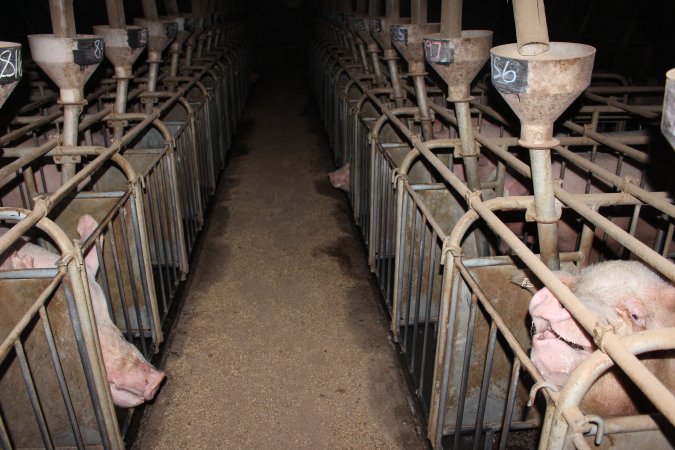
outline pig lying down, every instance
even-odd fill
[[[118,406],[125,408],[135,407],[153,398],[165,376],[163,372],[157,370],[145,359],[137,348],[126,340],[111,320],[103,290],[95,279],[99,266],[98,256],[94,246],[85,256],[88,281],[101,349],[113,402]],[[59,256],[36,245],[19,240],[13,247],[12,252],[7,258],[3,257],[0,269],[11,269],[54,268]],[[77,229],[80,236],[78,243],[84,242],[95,230],[99,225],[89,214],[79,218]],[[1,235],[7,230],[0,230]]]
[[[605,324],[619,324],[617,335],[624,336],[649,329],[655,329],[675,326],[675,287],[662,279],[639,261],[609,261],[587,267],[577,276],[559,273],[559,277],[583,303]],[[530,302],[529,311],[533,321],[533,346],[530,357],[544,378],[560,388],[566,383],[569,376],[596,348],[592,340],[546,287],[536,293]],[[635,390],[630,381],[616,368],[602,375],[589,390],[581,404],[583,412],[610,416],[636,413],[642,409],[640,399],[630,392]],[[670,351],[665,358],[661,355],[641,358],[646,367],[655,374],[671,391],[675,391],[675,352]]]
[[[350,165],[351,164],[347,163],[340,168],[328,174],[331,185],[336,189],[340,189],[346,192],[350,192]]]

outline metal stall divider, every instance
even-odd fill
[[[34,269],[4,270],[0,272],[3,296],[2,333],[3,339],[0,354],[4,368],[0,384],[3,412],[0,422],[0,440],[4,448],[67,447],[102,446],[108,448],[122,448],[123,444],[104,370],[89,295],[87,278],[83,270],[83,257],[71,240],[55,223],[43,217],[38,223],[38,227],[61,253],[52,255],[56,264],[53,269]],[[10,222],[25,220],[28,211],[0,207],[0,220]]]

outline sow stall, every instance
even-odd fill
[[[3,448],[70,447],[100,446],[121,449],[134,409],[120,405],[112,388],[106,329],[119,330],[122,351],[149,360],[160,350],[167,318],[179,286],[189,273],[189,262],[245,102],[250,80],[249,49],[244,29],[248,14],[237,6],[193,1],[191,14],[180,13],[174,0],[165,2],[168,17],[159,17],[154,1],[142,1],[144,17],[127,26],[122,1],[106,0],[109,25],[94,27],[95,35],[76,35],[72,1],[50,1],[53,35],[29,35],[30,56],[22,66],[21,45],[2,43],[11,52],[14,75],[10,83],[2,82],[2,102],[18,83],[29,102],[18,109],[1,138],[0,204],[2,269],[0,275],[2,305],[0,391],[0,440]],[[111,62],[109,71],[93,85],[84,85],[105,57]],[[148,66],[133,69],[133,65],[146,47]],[[96,228],[85,231],[82,225],[87,218],[95,220]],[[43,72],[59,88],[55,92],[43,78]],[[168,47],[170,59],[161,60]]]
[[[673,281],[672,153],[648,132],[661,117],[663,87],[629,86],[620,75],[591,74],[594,49],[585,45],[548,42],[547,30],[525,25],[534,21],[545,25],[543,5],[514,2],[518,44],[491,48],[491,31],[461,29],[461,2],[444,2],[440,24],[418,33],[420,13],[426,2],[412,2],[412,19],[392,20],[389,15],[399,2],[387,2],[387,17],[365,16],[365,9],[318,10],[315,16],[317,38],[311,60],[315,92],[338,166],[350,162],[350,200],[368,247],[370,263],[391,316],[391,330],[403,354],[430,440],[435,447],[454,448],[522,445],[558,448],[568,444],[586,449],[593,438],[598,445],[671,447],[673,431],[673,397],[667,371],[652,374],[632,355],[651,351],[671,359],[674,328],[650,330],[639,336],[617,337],[615,330],[601,327],[593,314],[550,271],[561,268],[570,272],[607,259],[640,259],[666,280]],[[546,381],[530,359],[532,342],[528,305],[535,288],[548,287],[601,348],[571,378],[563,390]],[[578,405],[588,387],[614,364],[635,382],[659,414],[604,417],[584,414]],[[437,71],[444,84],[421,76],[406,84],[380,67],[378,78],[349,41],[361,38],[368,49],[372,40],[352,28],[359,21],[369,25],[377,43],[382,34],[392,38],[383,44],[384,64],[395,65],[386,53],[398,42],[409,69],[416,53],[423,53],[430,68]],[[582,101],[553,134],[553,121],[581,93]],[[492,97],[502,94],[522,122],[515,125]],[[490,73],[471,88],[470,83],[490,57]],[[448,109],[435,93],[442,91],[455,106]],[[523,269],[529,269],[528,277],[513,283]]]

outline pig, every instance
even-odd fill
[[[120,331],[111,320],[103,290],[95,279],[99,266],[98,253],[93,246],[85,256],[85,264],[95,319],[109,386],[114,404],[123,408],[135,407],[153,398],[166,375],[154,367],[145,359],[137,348],[125,339]],[[0,269],[54,268],[59,256],[36,245],[23,241],[18,241],[12,249],[12,253],[0,264]],[[77,228],[80,238],[76,243],[83,243],[98,227],[98,223],[89,215],[84,215],[79,218]]]
[[[351,164],[347,163],[338,169],[328,174],[331,184],[334,188],[344,190],[342,191],[349,192],[350,190],[350,165]]]
[[[675,287],[662,279],[643,264],[637,261],[614,260],[588,266],[575,276],[558,271],[558,276],[587,307],[605,324],[619,324],[617,335],[624,336],[641,331],[675,326]],[[529,312],[532,318],[533,338],[530,357],[541,374],[546,380],[560,388],[566,383],[570,375],[596,348],[593,341],[547,288],[542,288],[531,298]],[[614,368],[601,376],[586,394],[581,404],[583,413],[613,416],[643,412],[645,400],[631,389],[632,382],[618,369]],[[675,351],[669,351],[665,358],[661,355],[641,358],[646,367],[658,376],[670,390],[675,392]]]

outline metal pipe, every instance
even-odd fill
[[[393,93],[394,101],[397,108],[400,108],[404,106],[405,95],[402,88],[398,68],[397,61],[398,59],[396,50],[390,48],[384,50],[384,60],[387,61]]]
[[[428,22],[427,17],[427,0],[411,0],[411,24],[425,24]]]
[[[165,9],[168,16],[179,16],[180,14],[177,3],[177,0],[164,0]]]
[[[380,15],[381,5],[381,1],[379,0],[369,0],[368,3],[368,17],[369,15],[372,19],[373,18]]]
[[[423,137],[425,141],[433,139],[433,123],[430,110],[428,104],[426,89],[424,63],[423,61],[414,61],[409,63],[409,73],[413,81],[416,95],[422,132]]]
[[[146,20],[153,21],[158,21],[159,19],[157,8],[155,0],[142,0],[142,7],[144,16]]]
[[[396,19],[400,18],[400,0],[386,0],[386,17],[389,19]],[[389,32],[386,29],[385,32]]]
[[[549,46],[549,39],[543,0],[513,0],[513,6],[516,31],[518,52],[524,56],[535,56],[547,51]]]
[[[616,363],[615,359],[600,351],[596,351],[577,367],[559,394],[556,404],[556,411],[551,428],[551,432],[547,449],[552,450],[561,448],[568,426],[563,414],[571,408],[576,408],[588,390],[598,378]],[[635,358],[634,354],[639,354],[647,352],[669,350],[673,348],[673,340],[675,336],[675,330],[670,328],[643,331],[642,333],[630,335],[617,340],[623,348],[627,349],[626,353]],[[663,409],[659,408],[672,424],[675,411],[671,408]],[[645,389],[651,390],[654,386],[644,386],[643,383],[635,382],[645,394]],[[671,393],[666,389],[665,397],[672,397]],[[640,362],[640,366],[644,367]]]
[[[559,218],[556,212],[553,185],[553,177],[551,165],[550,150],[546,149],[529,149],[531,165],[532,182],[535,199],[535,210],[541,257],[542,261],[553,271],[560,270],[560,264],[558,246],[558,235],[557,222]]]
[[[49,0],[52,28],[54,37],[61,38],[74,38],[76,34],[76,30],[73,7],[73,0]]]
[[[443,0],[441,8],[441,24],[440,33],[442,37],[457,38],[461,36],[462,24],[462,14],[463,0]]]
[[[126,23],[124,11],[123,2],[119,0],[106,0],[106,7],[108,19],[109,24],[111,28],[119,28],[121,29],[126,28]]]

